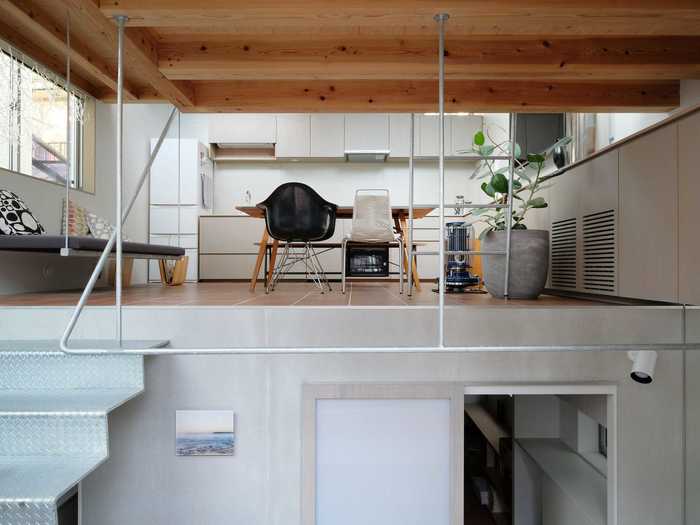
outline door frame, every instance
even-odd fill
[[[450,525],[463,525],[464,450],[464,382],[433,382],[431,383],[326,383],[304,384],[302,391],[302,487],[301,501],[302,525],[316,525],[316,412],[317,400],[330,399],[375,399],[380,400],[403,399],[445,399],[450,401]]]
[[[619,400],[618,384],[609,383],[502,383],[465,383],[463,391],[463,395],[607,395],[607,416],[608,444],[607,467],[607,525],[617,525],[619,521],[618,490],[619,470],[618,437],[619,433],[618,424]]]

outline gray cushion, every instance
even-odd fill
[[[36,252],[53,252],[58,253],[65,245],[65,237],[54,235],[1,235],[0,240],[0,250]],[[186,253],[183,248],[161,245],[132,242],[123,242],[123,253],[127,255],[132,254],[136,255],[140,254],[174,256],[182,256]],[[101,252],[107,244],[107,240],[88,237],[69,236],[69,249]]]

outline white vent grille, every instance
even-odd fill
[[[551,239],[551,256],[552,260],[551,271],[551,283],[553,288],[564,288],[575,289],[577,286],[577,218],[571,218],[552,222]]]
[[[614,209],[583,216],[583,281],[584,289],[589,291],[614,293],[616,289],[616,214]]]

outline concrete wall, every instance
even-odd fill
[[[155,357],[146,360],[146,394],[114,412],[110,419],[111,458],[83,483],[84,525],[105,525],[129,523],[178,524],[238,523],[299,525],[300,521],[301,427],[301,388],[305,382],[461,381],[482,383],[611,381],[619,384],[619,523],[627,525],[681,525],[683,504],[682,391],[682,355],[678,352],[664,353],[659,359],[655,383],[644,387],[628,380],[629,361],[624,353],[597,352],[593,353],[479,353],[464,355],[349,355],[264,357],[204,356]],[[174,419],[175,409],[231,408],[237,412],[237,446],[234,458],[179,458],[174,455]],[[698,411],[697,396],[689,408]],[[688,523],[700,520],[697,513]]]

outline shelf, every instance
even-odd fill
[[[496,453],[500,453],[500,440],[506,438],[506,439],[511,437],[509,433],[480,405],[476,404],[465,404],[464,410],[466,415],[473,421],[487,440],[490,446],[494,449]]]

